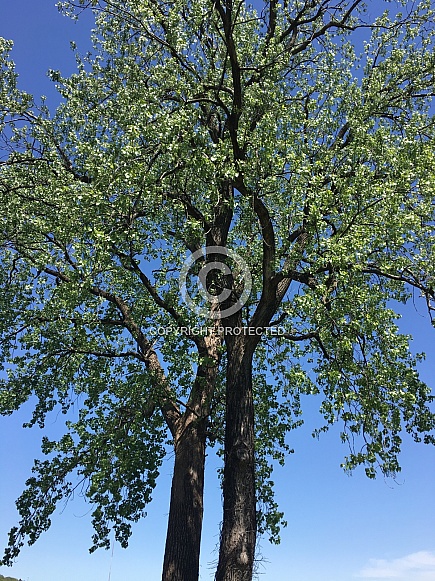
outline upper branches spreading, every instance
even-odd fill
[[[279,392],[258,381],[258,409],[268,409],[301,391],[323,390],[322,411],[328,424],[342,418],[349,442],[356,433],[367,440],[364,454],[352,456],[350,464],[380,462],[386,471],[394,469],[401,424],[414,433],[433,429],[427,390],[416,378],[414,362],[387,306],[391,300],[407,301],[410,287],[423,295],[431,312],[434,295],[434,122],[430,105],[434,90],[433,12],[430,3],[408,6],[403,14],[383,14],[369,23],[361,2],[265,1],[262,12],[252,10],[241,0],[110,1],[61,3],[64,9],[94,8],[96,21],[94,54],[78,58],[78,72],[67,79],[53,72],[64,100],[53,116],[37,109],[29,96],[17,90],[14,69],[3,51],[0,72],[2,152],[0,163],[1,341],[10,376],[2,385],[0,408],[9,413],[37,391],[41,401],[40,418],[62,400],[86,394],[89,414],[78,427],[83,445],[79,452],[65,442],[60,452],[85,463],[89,450],[87,430],[93,429],[92,406],[103,401],[97,431],[104,441],[106,412],[128,440],[128,420],[135,406],[141,407],[141,423],[163,421],[175,439],[188,427],[209,417],[221,438],[222,394],[220,386],[226,346],[217,328],[286,326],[282,340],[262,337],[261,332],[233,341],[255,352],[259,369],[272,368],[285,380]],[[180,273],[187,254],[209,246],[221,246],[238,252],[252,275],[253,293],[234,317],[209,323],[200,309],[189,309],[180,297]],[[214,304],[214,315],[241,298],[238,269],[223,278],[213,267],[217,252],[203,254],[190,273],[196,276],[205,264],[210,271],[203,288],[188,280],[194,299],[201,303],[207,290],[228,285],[226,305]],[[210,324],[211,334],[176,331]],[[314,359],[310,369],[301,370],[296,360]],[[268,430],[269,450],[281,437]]]

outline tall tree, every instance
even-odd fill
[[[5,54],[2,61],[2,126],[5,157],[1,167],[2,227],[2,349],[9,376],[1,383],[1,413],[10,413],[33,395],[37,397],[32,423],[40,423],[59,404],[64,412],[78,399],[81,411],[59,442],[42,441],[48,460],[35,463],[35,476],[18,502],[23,521],[11,533],[5,563],[16,557],[26,535],[32,543],[48,525],[57,502],[74,491],[71,474],[88,483],[87,495],[94,504],[94,547],[106,546],[110,526],[126,546],[132,521],[139,519],[151,495],[169,434],[175,457],[163,580],[191,581],[198,578],[205,448],[215,441],[224,448],[223,515],[217,581],[246,581],[252,578],[257,532],[267,532],[277,541],[282,517],[274,500],[270,477],[273,460],[284,461],[287,432],[301,423],[300,394],[319,394],[325,423],[318,431],[342,420],[342,439],[351,446],[344,468],[364,465],[368,476],[397,473],[402,430],[433,444],[434,416],[429,407],[431,391],[419,380],[407,337],[398,333],[393,301],[406,302],[417,288],[433,312],[434,122],[429,106],[434,93],[433,11],[431,2],[407,3],[366,23],[363,2],[263,2],[256,11],[242,0],[110,1],[92,3],[96,15],[95,54],[79,60],[79,72],[67,79],[52,71],[64,101],[52,118],[16,89],[13,69]],[[74,12],[73,2],[62,2],[63,9]]]

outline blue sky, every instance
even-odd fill
[[[401,460],[403,470],[396,481],[380,479],[369,481],[360,469],[350,478],[339,468],[347,449],[339,443],[338,427],[316,440],[311,437],[311,429],[316,426],[316,401],[307,402],[306,426],[291,435],[290,440],[295,450],[286,467],[276,471],[277,496],[290,526],[283,531],[281,545],[273,548],[265,538],[260,544],[262,559],[258,571],[263,581],[289,580],[296,581],[380,581],[388,578],[397,581],[435,581],[435,494],[435,449],[406,440]],[[113,551],[98,551],[92,555],[87,554],[91,535],[89,508],[79,497],[54,516],[51,529],[32,547],[25,547],[13,568],[0,568],[0,573],[32,581],[123,581],[127,579],[159,580],[160,576],[165,535],[172,461],[170,456],[164,463],[161,476],[147,518],[136,525],[129,549],[125,551],[116,544]],[[75,64],[69,41],[74,39],[83,53],[89,46],[88,35],[92,20],[87,16],[76,24],[58,14],[53,0],[0,0],[0,36],[15,40],[13,55],[20,76],[19,87],[37,95],[46,94],[51,105],[56,103],[56,93],[46,75],[48,68],[60,69],[64,75],[73,72]],[[22,430],[21,425],[29,416],[30,406],[22,409],[14,416],[0,419],[0,547],[5,546],[9,529],[17,520],[14,502],[30,473],[33,458],[39,455],[40,430]],[[201,580],[213,579],[213,562],[217,559],[218,527],[221,516],[221,498],[216,474],[217,462],[211,450],[207,460],[207,470]],[[424,306],[417,301],[417,308],[412,305],[402,310],[401,331],[414,335],[413,352],[425,351],[428,359],[420,365],[421,377],[434,386],[435,332],[428,322]],[[54,418],[47,428],[51,437],[61,432],[63,418]]]

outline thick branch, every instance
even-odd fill
[[[134,320],[127,304],[121,298],[98,287],[90,287],[89,292],[95,296],[101,297],[115,305],[123,317],[123,322],[125,327],[137,342],[139,349],[140,355],[146,366],[152,373],[155,379],[155,384],[156,388],[161,389],[164,395],[163,401],[158,403],[161,409],[171,433],[175,434],[181,413],[178,407],[174,404],[171,390],[168,384],[159,360],[151,342],[147,340],[141,329]],[[59,271],[47,267],[43,271],[53,276],[58,280],[64,283],[71,283],[70,279],[64,274]]]
[[[227,3],[227,10],[225,11],[220,0],[216,0],[215,5],[222,22],[224,29],[226,47],[231,67],[234,94],[231,113],[228,119],[228,128],[230,133],[235,159],[240,160],[244,158],[244,154],[238,143],[238,127],[241,114],[243,101],[242,96],[242,92],[241,71],[238,59],[236,46],[234,40],[233,33],[232,12],[231,3]]]
[[[407,276],[403,273],[397,273],[393,274],[385,271],[373,264],[366,267],[362,269],[362,272],[366,274],[374,274],[391,280],[403,282],[410,285],[415,288],[419,289],[425,296],[435,299],[435,289],[425,285],[416,277],[410,273],[410,276]]]
[[[192,202],[190,197],[186,194],[182,193],[182,194],[168,192],[164,192],[164,196],[173,200],[178,201],[182,204],[185,209],[188,216],[201,223],[204,229],[208,230],[210,227],[210,225],[202,213]]]

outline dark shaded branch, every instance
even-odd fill
[[[394,274],[385,271],[373,264],[366,267],[361,270],[364,274],[373,274],[392,280],[396,281],[403,282],[410,285],[415,288],[419,289],[426,297],[430,297],[431,299],[435,299],[435,289],[424,284],[416,277],[411,273],[409,277],[403,273],[398,273]]]
[[[201,223],[204,229],[209,229],[210,225],[201,211],[196,208],[188,195],[184,193],[180,194],[168,192],[164,192],[164,197],[177,201],[181,203],[185,209],[188,216],[196,220]]]
[[[263,293],[266,293],[268,285],[274,274],[274,270],[276,254],[276,245],[274,228],[270,214],[266,206],[256,192],[252,192],[245,186],[242,175],[238,177],[235,183],[235,187],[239,190],[241,194],[248,198],[253,197],[253,208],[260,224],[263,243]]]
[[[92,179],[88,176],[80,174],[75,170],[73,164],[61,147],[55,142],[55,146],[63,162],[63,166],[68,172],[72,174],[75,180],[88,184],[92,183]]]
[[[310,37],[290,50],[290,54],[294,56],[299,53],[304,51],[307,47],[311,45],[313,41],[322,36],[331,28],[338,28],[352,30],[355,28],[347,25],[346,23],[358,5],[362,3],[362,0],[355,0],[355,1],[340,20],[333,19],[325,24],[317,31],[312,33]],[[287,30],[282,33],[280,39],[281,43],[293,30],[294,25],[298,26],[301,23],[294,23]],[[317,18],[322,14],[319,10],[319,14],[315,17]],[[314,19],[309,19],[308,22],[312,21]]]
[[[277,0],[269,0],[269,19],[267,31],[265,40],[266,46],[269,45],[271,39],[274,37],[276,29],[277,11]]]
[[[317,342],[325,358],[329,360],[331,357],[327,351],[320,338],[319,331],[316,331],[303,334],[295,334],[285,333],[278,336],[283,337],[291,341],[303,341],[313,339]]]
[[[291,23],[289,27],[281,33],[279,38],[279,42],[282,42],[290,36],[294,37],[293,38],[293,42],[289,43],[292,45],[297,35],[298,30],[301,26],[312,23],[319,19],[323,14],[325,10],[325,6],[328,4],[328,0],[326,0],[321,4],[316,13],[312,16],[307,18],[303,18],[308,10],[314,7],[313,2],[309,1],[306,1],[300,10],[296,15],[295,18],[291,19]]]
[[[223,25],[225,37],[226,48],[230,62],[234,91],[232,107],[231,113],[227,120],[235,157],[236,160],[244,159],[244,151],[239,147],[238,140],[238,129],[240,117],[242,112],[243,94],[242,90],[241,71],[240,65],[238,60],[237,51],[233,35],[232,12],[232,2],[227,3],[227,10],[225,11],[220,0],[215,0],[215,6]]]

